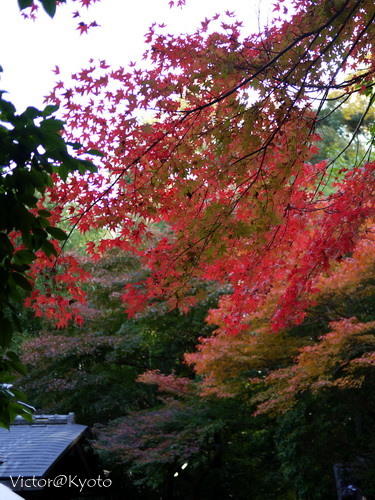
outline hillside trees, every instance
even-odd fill
[[[213,498],[226,498],[231,491],[238,498],[256,484],[259,495],[269,495],[270,483],[275,497],[289,488],[278,477],[279,462],[274,456],[271,426],[267,429],[254,422],[248,409],[240,401],[220,402],[200,398],[194,386],[192,370],[183,362],[183,354],[194,349],[199,337],[210,335],[214,326],[204,323],[208,309],[217,306],[218,295],[228,291],[212,283],[197,283],[197,292],[201,286],[207,289],[209,298],[193,307],[188,314],[170,311],[162,301],[155,302],[147,311],[130,320],[125,317],[120,297],[126,283],[137,280],[146,273],[135,257],[113,249],[94,264],[80,257],[81,266],[92,275],[84,284],[88,302],[79,309],[85,323],[56,331],[51,324],[39,318],[43,325],[22,344],[22,358],[28,372],[21,382],[32,404],[40,411],[48,413],[75,411],[79,420],[88,424],[97,424],[95,446],[105,467],[111,471],[118,497],[140,498],[154,498],[156,494],[184,495],[189,490],[200,496],[204,490]],[[161,396],[149,383],[161,381],[167,397]],[[267,469],[260,474],[259,465]],[[24,326],[28,325],[30,320],[24,320]],[[138,377],[147,370],[145,377]]]
[[[77,306],[83,321],[82,325],[73,324],[56,332],[52,321],[42,320],[38,333],[25,333],[26,339],[21,347],[22,359],[28,370],[28,375],[21,381],[31,403],[41,411],[50,413],[75,411],[79,420],[87,424],[106,423],[131,411],[152,407],[155,403],[154,391],[144,385],[135,383],[137,376],[146,371],[158,369],[165,373],[175,371],[178,376],[192,375],[192,370],[182,363],[184,352],[194,349],[199,337],[210,334],[214,328],[203,321],[209,308],[217,305],[218,296],[223,292],[214,284],[202,283],[196,287],[209,289],[210,298],[195,307],[185,316],[176,311],[169,311],[163,302],[159,301],[137,318],[127,319],[123,312],[121,297],[123,288],[127,283],[138,280],[148,272],[141,267],[138,259],[130,254],[113,249],[94,264],[82,256],[77,258],[85,272],[90,272],[91,277],[83,285],[88,298],[85,304]],[[25,327],[30,323],[25,319]]]
[[[198,351],[184,355],[189,364],[194,364],[197,377],[193,380],[152,370],[137,377],[140,382],[157,385],[162,395],[155,408],[135,411],[98,428],[97,449],[109,468],[115,463],[129,485],[139,488],[138,493],[144,496],[171,491],[182,498],[187,489],[210,498],[226,498],[235,491],[236,498],[265,498],[286,498],[295,495],[305,498],[329,498],[335,495],[333,468],[334,463],[359,464],[360,476],[356,478],[368,496],[373,490],[374,373],[372,360],[374,352],[374,270],[373,233],[369,232],[357,245],[352,255],[344,259],[328,274],[322,274],[319,279],[320,292],[310,299],[316,304],[309,309],[303,322],[274,334],[269,323],[269,308],[259,309],[249,321],[249,331],[235,336],[227,336],[225,323],[220,323],[222,308],[210,311],[211,322],[219,321],[219,327],[212,336],[201,338]]]
[[[127,484],[128,491],[134,491],[134,498],[154,498],[158,495],[164,498],[190,498],[225,499],[232,496],[239,499],[254,498],[288,498],[289,493],[293,491],[291,484],[284,480],[279,472],[281,467],[273,442],[274,429],[272,423],[265,417],[250,418],[247,406],[236,399],[226,401],[198,397],[194,390],[188,392],[186,383],[182,392],[183,381],[175,379],[174,386],[170,376],[158,376],[162,393],[157,406],[152,409],[134,412],[113,421],[108,425],[95,427],[96,438],[95,446],[106,467],[113,471],[113,477],[121,478],[120,484]]]
[[[199,335],[205,331],[204,318],[208,307],[215,307],[213,302],[203,305],[200,312],[194,307],[188,316],[167,313],[165,303],[154,303],[153,309],[133,319],[126,319],[123,315],[120,297],[124,284],[132,280],[138,281],[143,271],[134,257],[113,250],[94,266],[90,263],[92,278],[86,282],[88,301],[81,311],[86,323],[66,330],[45,332],[24,344],[24,360],[28,362],[29,374],[24,383],[32,403],[46,411],[67,411],[73,407],[82,421],[102,424],[97,430],[97,448],[108,469],[114,472],[127,495],[150,497],[170,491],[182,496],[193,489],[209,498],[227,498],[231,491],[239,498],[247,498],[249,490],[255,498],[280,498],[297,491],[300,496],[325,499],[334,494],[332,464],[371,456],[373,448],[373,368],[374,276],[373,233],[369,232],[357,245],[352,255],[341,260],[329,274],[320,275],[318,293],[302,324],[274,335],[268,324],[268,309],[258,310],[249,326],[249,331],[237,336],[227,336],[223,323],[211,338],[207,329],[199,351],[184,357],[195,364],[197,379],[182,363],[182,353],[193,349]],[[220,318],[218,309],[211,309],[211,323]],[[145,384],[157,384],[161,391],[159,396]],[[366,492],[372,487],[371,474],[367,471],[369,475]],[[136,376],[143,384],[135,384]],[[146,369],[152,370],[138,377]]]
[[[211,320],[219,323],[219,327],[212,337],[201,340],[198,352],[186,355],[187,362],[195,364],[197,374],[203,376],[202,395],[240,396],[251,402],[253,415],[266,414],[276,422],[275,440],[285,480],[290,479],[303,498],[327,498],[333,491],[332,464],[337,463],[362,463],[361,482],[369,496],[375,487],[371,480],[374,443],[372,438],[374,422],[373,406],[374,396],[373,388],[374,322],[374,243],[373,224],[368,223],[366,232],[351,255],[336,264],[329,274],[321,274],[317,286],[320,290],[310,299],[315,305],[309,309],[302,323],[274,334],[269,325],[269,306],[259,310],[249,318],[249,330],[237,336],[226,336],[225,322],[220,324],[220,309],[211,311]],[[308,451],[304,445],[310,443]]]

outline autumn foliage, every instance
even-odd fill
[[[135,257],[144,271],[135,279],[122,280],[121,299],[128,317],[138,321],[145,315],[178,308],[184,314],[209,298],[211,284],[222,291],[218,306],[210,311],[206,321],[217,328],[213,334],[202,336],[195,351],[185,354],[185,364],[177,375],[170,364],[165,374],[149,361],[143,374],[127,371],[130,377],[167,393],[162,407],[131,414],[101,430],[101,450],[116,452],[122,461],[142,469],[145,464],[180,465],[180,458],[198,460],[202,449],[215,461],[215,445],[222,428],[201,404],[203,396],[208,401],[246,401],[246,418],[297,414],[316,404],[316,396],[335,397],[347,412],[347,429],[355,418],[343,395],[352,394],[361,418],[370,420],[375,353],[373,305],[374,255],[374,158],[372,152],[375,130],[369,122],[374,102],[374,31],[375,11],[371,0],[296,0],[288,7],[280,0],[274,4],[274,19],[261,33],[247,34],[231,12],[204,21],[195,33],[173,36],[164,25],[152,25],[145,37],[147,47],[143,62],[113,69],[105,60],[92,60],[68,81],[58,81],[45,102],[58,106],[65,125],[63,136],[81,154],[94,153],[96,169],[65,168],[63,161],[52,173],[48,188],[42,190],[35,210],[49,210],[51,224],[63,224],[69,234],[97,235],[85,244],[88,257],[99,265],[111,249]],[[90,312],[81,285],[90,277],[78,260],[55,242],[52,251],[36,254],[26,274],[34,289],[25,303],[60,328],[81,325]],[[83,367],[85,356],[101,353],[100,362],[118,357],[116,350],[125,337],[120,328],[114,337],[86,332],[79,339],[53,333],[25,344],[25,360],[50,366],[47,353],[57,360],[79,355]],[[323,147],[324,137],[319,133],[340,108],[356,102],[357,118],[340,134],[340,149]],[[189,413],[196,411],[198,421],[186,427]],[[148,348],[155,336],[153,328],[147,331]],[[65,376],[77,382],[79,369]],[[173,450],[167,450],[166,436],[173,442]],[[89,25],[82,22],[79,28],[83,34]],[[353,153],[354,142],[362,143]],[[193,382],[189,366],[197,377]]]
[[[318,276],[335,260],[351,251],[359,235],[359,228],[373,212],[373,164],[368,154],[342,169],[336,179],[332,178],[331,159],[315,163],[313,159],[319,148],[319,137],[315,130],[317,123],[325,119],[320,112],[331,90],[337,90],[335,101],[339,107],[352,93],[367,96],[369,108],[372,102],[373,68],[373,10],[369,1],[349,1],[343,2],[298,2],[288,21],[276,18],[264,33],[243,36],[240,23],[230,16],[203,22],[196,34],[169,36],[163,27],[152,26],[146,37],[148,45],[144,65],[133,65],[133,69],[110,68],[105,61],[91,61],[89,66],[73,76],[70,84],[59,82],[47,100],[60,105],[67,128],[67,137],[105,153],[97,174],[69,177],[66,182],[55,184],[49,199],[57,208],[68,210],[71,224],[82,232],[105,227],[114,235],[86,248],[94,259],[113,246],[137,253],[153,272],[142,286],[129,286],[124,293],[125,308],[133,315],[156,297],[167,297],[170,307],[189,308],[197,299],[193,294],[194,279],[218,280],[232,285],[231,306],[222,317],[228,334],[237,334],[247,329],[247,316],[266,303],[276,284],[283,283],[284,291],[279,296],[270,320],[275,330],[302,320]],[[152,224],[162,222],[168,226],[166,235],[154,242]]]
[[[336,264],[329,273],[322,273],[317,282],[317,291],[310,298],[310,303],[316,304],[308,313],[299,333],[291,329],[274,333],[269,324],[269,315],[278,299],[269,300],[268,306],[247,317],[248,331],[236,336],[227,336],[225,323],[222,319],[222,310],[231,307],[231,298],[223,297],[220,309],[210,311],[210,320],[219,325],[213,337],[202,338],[197,352],[185,355],[186,362],[194,365],[197,373],[204,376],[202,394],[215,394],[221,397],[234,395],[250,385],[256,393],[253,400],[257,407],[255,414],[266,412],[283,413],[295,404],[299,396],[307,391],[314,393],[330,388],[360,390],[367,380],[373,380],[374,347],[373,295],[374,263],[374,239],[372,226],[366,225],[365,232],[351,256]]]
[[[210,313],[208,321],[220,327],[212,338],[202,340],[197,352],[185,357],[204,378],[204,393],[232,394],[244,366],[260,372],[266,385],[286,384],[289,397],[283,399],[285,405],[303,383],[313,387],[328,384],[330,360],[318,370],[313,361],[327,352],[338,364],[349,344],[366,333],[371,326],[348,318],[333,318],[330,332],[314,346],[304,338],[288,336],[285,330],[303,322],[308,310],[336,275],[335,264],[349,270],[347,257],[352,251],[358,266],[360,248],[367,248],[373,229],[371,218],[374,214],[374,162],[370,152],[374,130],[367,126],[365,138],[362,126],[373,105],[374,57],[374,14],[372,2],[366,0],[324,1],[318,3],[300,0],[289,9],[281,1],[274,4],[275,19],[261,33],[243,34],[240,22],[230,13],[203,21],[196,33],[174,36],[167,33],[165,25],[151,26],[145,38],[147,45],[143,63],[131,63],[128,69],[110,67],[105,60],[92,60],[68,82],[58,81],[46,101],[59,107],[66,124],[64,134],[71,143],[81,143],[79,153],[98,151],[105,156],[97,158],[97,172],[64,174],[64,167],[37,207],[53,207],[51,219],[83,234],[100,230],[109,235],[87,243],[87,254],[95,261],[114,247],[137,256],[148,271],[139,282],[126,284],[122,298],[126,312],[132,317],[161,300],[171,309],[178,307],[183,312],[205,298],[206,289],[197,289],[198,281],[218,282],[231,292],[221,298],[218,309]],[[57,256],[39,256],[28,275],[37,285],[26,302],[39,314],[55,320],[58,327],[66,327],[71,319],[82,323],[78,305],[86,300],[79,284],[88,277],[73,257],[59,252]],[[352,133],[346,136],[347,146],[332,157],[321,160],[319,128],[335,110],[360,95],[362,113]],[[370,145],[349,164],[334,169],[336,162],[361,134]],[[346,362],[345,376],[335,379],[335,385],[354,383],[353,373],[372,361],[370,353]],[[293,355],[297,363],[290,366]]]

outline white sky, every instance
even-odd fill
[[[192,32],[205,17],[209,18],[217,12],[235,11],[239,19],[245,22],[246,30],[258,31],[258,13],[260,1],[263,16],[267,16],[272,0],[187,0],[185,7],[169,9],[168,0],[102,0],[83,13],[82,21],[96,21],[100,26],[80,36],[76,28],[79,20],[72,18],[72,5],[59,7],[54,18],[50,19],[41,9],[36,22],[25,20],[21,17],[16,0],[2,0],[0,11],[0,64],[5,72],[1,74],[0,89],[8,91],[8,97],[16,106],[19,111],[30,105],[42,107],[43,97],[48,93],[57,77],[52,72],[55,65],[59,66],[63,76],[72,74],[85,66],[90,58],[106,60],[115,65],[127,66],[128,61],[139,61],[145,49],[144,36],[152,22],[166,23],[170,33]]]

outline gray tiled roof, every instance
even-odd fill
[[[73,423],[36,423],[38,424],[20,425],[11,425],[9,430],[0,427],[0,481],[13,476],[34,477],[42,477],[46,474],[48,470],[65,451],[78,441],[87,428],[86,426]]]

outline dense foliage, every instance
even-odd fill
[[[72,324],[69,328],[57,332],[51,323],[45,321],[39,325],[39,331],[27,334],[29,338],[23,345],[23,360],[29,369],[29,376],[22,381],[34,405],[46,412],[67,412],[74,408],[78,418],[86,423],[105,422],[121,416],[128,411],[151,407],[155,402],[154,392],[134,382],[138,375],[148,370],[159,369],[167,373],[177,370],[178,376],[191,375],[192,371],[183,363],[183,356],[185,352],[194,348],[200,336],[211,334],[213,327],[205,324],[204,319],[209,308],[216,305],[220,290],[212,284],[201,284],[201,288],[211,288],[210,298],[184,315],[176,311],[168,311],[163,302],[156,304],[140,317],[129,321],[124,314],[121,297],[123,287],[146,273],[135,257],[125,253],[112,250],[96,264],[80,261],[85,270],[90,270],[91,274],[84,287],[87,294],[86,304],[81,306],[79,312],[83,320],[82,325]]]
[[[97,423],[95,448],[122,485],[121,497],[212,498],[291,498],[322,499],[335,497],[332,465],[342,463],[363,468],[350,479],[361,484],[368,499],[373,492],[374,442],[374,174],[374,9],[371,0],[295,0],[288,8],[282,0],[274,4],[275,17],[262,33],[246,34],[232,14],[203,21],[196,33],[174,36],[167,34],[164,26],[152,26],[146,36],[145,64],[127,70],[92,60],[68,82],[59,81],[48,97],[49,106],[58,105],[66,125],[61,138],[62,122],[48,117],[54,106],[41,112],[31,108],[17,117],[11,105],[2,103],[2,135],[12,154],[4,160],[3,188],[6,208],[14,202],[22,215],[4,223],[1,248],[6,276],[3,321],[6,327],[17,318],[8,294],[18,303],[24,298],[14,293],[18,286],[28,293],[26,304],[42,319],[40,331],[23,343],[23,360],[31,369],[24,382],[33,403],[46,411],[75,411],[85,423]],[[56,224],[88,236],[85,259],[72,253],[60,254],[57,243],[48,238],[66,238]],[[97,171],[87,172],[88,162],[71,158],[66,147],[78,143],[79,152],[102,151]],[[42,0],[43,7],[52,17],[57,3],[53,0]],[[33,17],[37,6],[27,0],[19,3]],[[5,368],[20,369],[12,353]]]
[[[314,297],[315,306],[311,308],[302,324],[275,334],[258,325],[262,322],[267,324],[267,318],[253,317],[258,329],[235,336],[226,336],[220,325],[214,336],[201,339],[200,351],[185,356],[203,378],[194,381],[149,370],[137,379],[143,383],[156,384],[168,397],[162,399],[163,405],[155,411],[134,413],[99,430],[98,448],[109,463],[121,462],[130,482],[166,493],[173,474],[186,461],[189,465],[189,482],[199,481],[202,457],[208,470],[206,478],[211,488],[216,474],[220,476],[221,493],[204,491],[207,498],[228,498],[229,492],[237,491],[235,498],[246,498],[250,490],[252,498],[276,497],[329,498],[335,496],[333,465],[338,463],[359,464],[362,473],[356,479],[370,498],[374,487],[373,479],[374,379],[374,271],[373,234],[358,245],[352,256],[342,260],[330,274],[321,276],[320,292]],[[196,456],[187,436],[189,427],[180,425],[184,410],[189,412],[189,424],[194,426],[198,420],[201,432],[194,439],[201,439],[200,453]],[[220,426],[220,441],[212,428],[211,449],[207,447],[207,425]],[[221,461],[210,463],[214,444],[219,445]],[[241,454],[245,449],[253,457],[250,461]],[[175,479],[173,488],[185,487]],[[236,474],[229,464],[233,459],[236,464]],[[155,475],[163,483],[155,484]]]
[[[54,202],[70,199],[72,220],[83,233],[89,228],[109,227],[116,236],[88,246],[88,252],[94,257],[112,246],[137,252],[154,272],[145,280],[146,287],[128,287],[124,296],[128,312],[132,315],[155,297],[166,296],[170,306],[186,309],[196,300],[190,292],[195,279],[215,279],[232,284],[231,311],[222,310],[228,333],[235,334],[247,329],[247,315],[265,304],[276,283],[285,283],[270,319],[276,330],[303,318],[309,295],[320,272],[328,267],[330,262],[351,251],[359,235],[359,228],[373,212],[373,167],[369,149],[335,173],[331,168],[332,158],[314,162],[320,140],[315,128],[331,115],[321,113],[325,100],[339,107],[352,95],[360,94],[365,101],[363,112],[352,134],[344,139],[350,145],[359,133],[373,102],[373,2],[349,1],[294,2],[294,11],[283,20],[278,18],[262,33],[244,36],[239,22],[232,18],[204,22],[195,34],[175,36],[166,34],[163,27],[152,26],[147,36],[146,69],[135,67],[133,71],[109,68],[105,61],[95,62],[73,76],[69,86],[60,81],[48,98],[63,107],[70,138],[104,151],[101,174],[93,176],[90,181],[73,178],[50,194]],[[150,221],[167,223],[171,231],[152,248],[142,249],[139,242],[151,237]],[[334,187],[329,193],[325,188],[327,184]]]
[[[145,272],[134,257],[113,250],[94,265],[90,264],[92,277],[86,283],[88,298],[86,306],[80,311],[85,320],[83,326],[61,331],[45,331],[23,344],[24,360],[28,365],[30,375],[22,381],[33,403],[45,412],[66,412],[74,408],[80,420],[86,423],[95,423],[95,448],[117,484],[119,497],[141,498],[184,498],[189,490],[192,498],[247,498],[250,490],[253,498],[293,498],[297,494],[303,498],[327,498],[334,495],[333,464],[371,458],[373,454],[373,403],[374,293],[374,273],[373,234],[368,233],[351,256],[344,259],[329,273],[320,277],[320,291],[302,324],[275,334],[263,335],[267,318],[258,314],[254,321],[261,329],[235,336],[227,336],[220,325],[214,334],[204,320],[209,307],[212,322],[216,313],[215,306],[222,291],[211,284],[212,301],[195,306],[187,315],[167,310],[165,303],[160,302],[136,318],[128,319],[123,315],[120,297],[124,285],[139,278]],[[196,378],[183,361],[183,353],[191,351],[202,334],[200,351],[184,356],[196,366]],[[371,461],[361,482],[367,492],[372,492]]]

